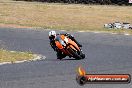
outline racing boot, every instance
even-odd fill
[[[62,60],[63,58],[59,56],[57,56],[57,59]]]
[[[61,60],[67,56],[61,53],[63,52],[57,52],[57,59]]]

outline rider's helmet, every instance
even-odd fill
[[[54,39],[56,36],[56,32],[54,31],[50,31],[49,34],[49,39]]]

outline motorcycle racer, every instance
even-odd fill
[[[49,38],[51,47],[55,50],[54,51],[58,52],[57,53],[57,59],[61,59],[60,60],[66,57],[67,56],[63,54],[57,47],[55,43],[55,40],[58,35],[62,35],[66,36],[76,43],[79,47],[82,47],[82,45],[77,42],[74,37],[74,36],[68,33],[60,33],[58,34],[54,31],[50,31],[49,34]]]

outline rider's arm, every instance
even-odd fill
[[[68,33],[61,33],[61,34],[69,37],[70,38],[74,38],[74,36]]]
[[[56,47],[55,42],[54,40],[51,40],[50,43],[51,47],[55,50],[53,51],[56,51]]]

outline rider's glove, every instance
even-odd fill
[[[74,36],[68,33],[64,34],[70,38],[74,38]]]

